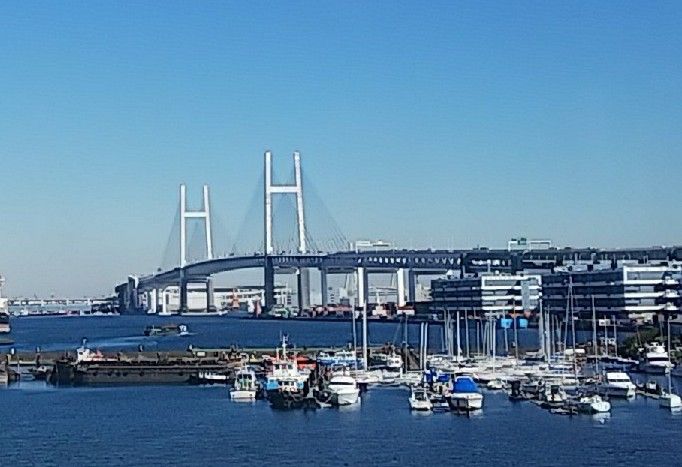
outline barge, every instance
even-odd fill
[[[234,370],[237,364],[231,361],[212,358],[180,357],[163,359],[160,355],[156,358],[132,360],[118,357],[109,357],[81,346],[77,351],[75,360],[68,357],[56,360],[50,377],[50,383],[57,385],[108,385],[149,384],[184,384],[199,381],[199,375],[208,373],[223,375],[228,379],[234,377]]]

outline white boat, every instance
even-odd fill
[[[412,388],[409,400],[410,409],[417,411],[431,411],[433,407],[426,390],[422,388]]]
[[[356,404],[359,400],[359,396],[360,390],[355,379],[351,375],[338,374],[331,377],[328,386],[328,388],[331,394],[331,401],[333,405],[342,406]]]
[[[505,385],[503,381],[499,379],[494,379],[490,381],[486,384],[486,388],[490,390],[500,390],[504,389]]]
[[[346,350],[341,350],[339,351],[322,351],[317,354],[316,359],[318,363],[327,366],[341,365],[351,367],[357,366],[358,361],[357,356],[355,352]]]
[[[230,391],[230,398],[233,400],[255,400],[257,391],[257,381],[255,373],[249,369],[242,369],[236,372],[234,384]]]
[[[200,383],[210,383],[208,384],[220,383],[224,384],[228,382],[228,375],[209,371],[199,371],[197,376]]]
[[[639,366],[640,370],[652,374],[664,374],[673,368],[669,358],[669,355],[664,346],[658,343],[647,344],[645,348],[645,353],[644,358],[640,361]]]
[[[659,407],[664,408],[671,410],[677,410],[682,409],[682,399],[677,394],[665,392],[660,396],[659,401]]]
[[[547,405],[552,406],[562,405],[566,402],[567,398],[566,392],[564,390],[560,385],[554,384],[546,384],[540,394],[540,400]]]
[[[603,400],[599,395],[595,395],[589,396],[582,397],[578,400],[577,405],[578,411],[589,414],[604,413],[609,412],[611,408],[611,404],[607,401]]]
[[[628,374],[624,372],[606,372],[604,375],[604,380],[597,385],[597,392],[601,395],[609,397],[624,398],[631,398],[635,396],[636,392],[636,385],[631,380]]]
[[[472,378],[468,376],[460,376],[455,379],[452,391],[448,398],[449,405],[452,410],[463,411],[470,411],[482,409],[483,397],[478,387]]]

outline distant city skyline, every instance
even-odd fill
[[[178,202],[178,186],[185,182],[191,197],[199,196],[202,183],[210,184],[214,211],[232,236],[242,223],[262,173],[262,153],[268,148],[287,166],[292,151],[300,150],[306,176],[348,239],[384,239],[402,247],[467,248],[479,245],[504,249],[511,237],[550,239],[558,246],[627,247],[682,244],[678,186],[682,165],[682,35],[682,3],[617,4],[517,2],[456,2],[378,4],[355,2],[332,5],[309,2],[226,4],[219,2],[149,4],[72,2],[64,4],[0,4],[0,39],[6,46],[0,61],[3,112],[0,118],[0,271],[6,278],[7,296],[105,296],[129,274],[153,272],[161,263]],[[243,276],[251,284],[256,272]]]

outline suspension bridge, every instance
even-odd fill
[[[370,274],[395,274],[397,305],[401,306],[414,301],[418,275],[457,274],[463,278],[466,274],[489,272],[512,273],[531,270],[550,270],[564,264],[610,262],[614,264],[621,260],[635,260],[641,262],[682,260],[682,247],[660,247],[625,249],[572,248],[520,251],[481,248],[471,249],[387,249],[379,251],[359,251],[353,249],[324,205],[311,220],[312,210],[304,197],[304,185],[309,196],[311,181],[304,182],[300,153],[293,153],[293,176],[285,183],[273,177],[273,154],[266,150],[262,184],[247,211],[247,220],[262,219],[262,225],[254,227],[245,222],[236,238],[249,241],[236,241],[230,249],[215,245],[228,238],[225,234],[216,235],[221,225],[212,214],[209,187],[204,185],[202,203],[200,209],[189,209],[185,184],[180,186],[178,209],[164,255],[164,267],[149,275],[132,275],[115,289],[121,311],[139,310],[142,299],[154,309],[161,307],[161,296],[168,287],[179,287],[180,313],[188,310],[188,286],[198,284],[206,286],[206,311],[215,311],[213,277],[218,274],[236,270],[258,269],[263,271],[264,309],[269,311],[275,303],[275,274],[296,274],[298,302],[300,309],[310,308],[310,270],[318,270],[320,279],[321,307],[328,304],[328,277],[334,274],[353,275],[355,286],[356,307],[364,307],[369,301]],[[277,216],[283,216],[290,228],[281,228],[278,236],[275,228]],[[254,243],[253,232],[261,230],[262,241]],[[188,236],[188,224],[198,221],[193,234]],[[321,227],[310,228],[316,219]],[[262,215],[254,215],[254,210],[261,210]]]

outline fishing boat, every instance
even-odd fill
[[[281,351],[277,348],[275,357],[265,357],[264,362],[266,373],[266,379],[264,387],[268,398],[277,392],[281,389],[288,392],[298,392],[303,390],[304,384],[308,378],[309,374],[299,369],[296,357],[290,358],[287,354],[287,349],[288,337],[284,335],[281,342]]]
[[[258,386],[255,372],[251,369],[243,368],[236,372],[235,376],[235,380],[230,391],[230,398],[233,400],[255,400],[257,392]]]
[[[447,399],[449,405],[452,410],[463,411],[470,411],[482,409],[483,397],[478,387],[472,378],[468,376],[460,376],[455,379],[452,390]]]
[[[591,414],[604,413],[609,412],[611,408],[611,404],[607,401],[603,399],[598,395],[593,395],[591,396],[584,396],[578,399],[577,404],[577,408],[579,412],[584,413]]]
[[[433,407],[426,390],[422,388],[412,388],[409,400],[410,409],[417,411],[431,411]]]
[[[328,389],[331,394],[331,400],[332,404],[339,406],[351,405],[356,404],[359,400],[359,396],[360,390],[356,381],[352,376],[344,374],[339,374],[332,376],[328,384]]]
[[[631,398],[635,396],[636,392],[636,385],[631,380],[628,374],[624,372],[605,372],[603,381],[597,384],[597,393],[603,396],[621,398]]]

